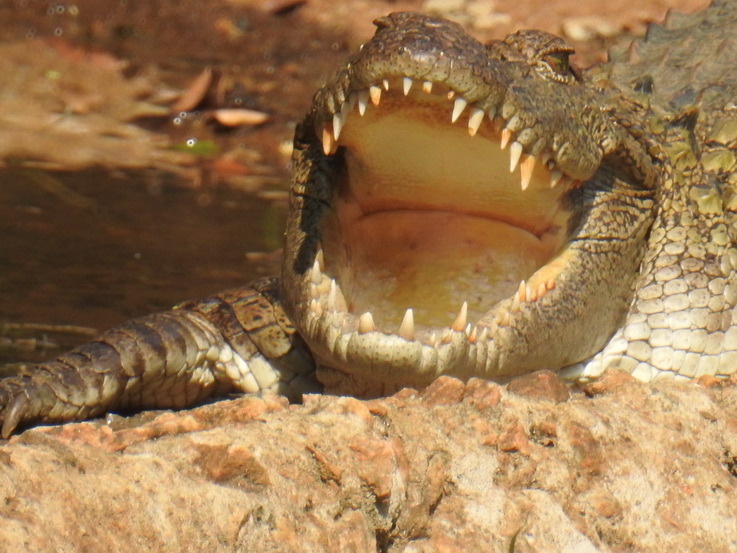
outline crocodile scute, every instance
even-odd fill
[[[483,45],[452,22],[415,13],[393,13],[376,21],[377,33],[320,88],[295,135],[289,211],[281,276],[127,323],[57,359],[0,382],[0,416],[4,438],[27,422],[75,420],[122,408],[181,407],[230,390],[249,392],[269,390],[295,397],[322,386],[327,392],[372,397],[429,384],[440,375],[504,380],[539,369],[557,370],[570,379],[591,380],[611,368],[624,369],[640,380],[697,378],[702,375],[727,376],[737,371],[737,218],[737,0],[718,0],[696,15],[671,15],[626,49],[612,51],[609,61],[582,71],[570,65],[571,47],[560,37],[539,31],[523,31]]]

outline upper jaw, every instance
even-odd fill
[[[563,83],[550,79],[531,67],[532,60],[522,61],[532,47],[519,38],[486,46],[468,35],[455,23],[414,13],[405,12],[392,14],[377,21],[378,32],[316,93],[304,123],[312,127],[326,154],[334,153],[348,114],[357,111],[362,114],[371,104],[379,104],[389,88],[411,94],[431,90],[434,96],[448,95],[448,117],[453,123],[466,126],[471,135],[492,124],[503,147],[510,144],[511,164],[526,160],[530,154],[553,171],[580,181],[589,178],[600,164],[605,151],[602,145],[612,130],[590,90],[576,81]],[[521,164],[521,186],[525,188],[525,176],[533,163]],[[515,58],[509,51],[519,49]]]

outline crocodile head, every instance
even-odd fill
[[[322,366],[321,378],[329,389],[384,395],[402,385],[423,385],[442,373],[464,377],[473,373],[499,379],[534,369],[563,367],[589,357],[601,348],[625,315],[651,215],[652,199],[649,158],[606,110],[603,103],[567,62],[572,50],[560,37],[528,30],[484,46],[453,23],[411,13],[396,13],[377,21],[378,33],[315,95],[311,109],[296,133],[293,182],[282,279],[285,309]]]

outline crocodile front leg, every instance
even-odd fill
[[[19,375],[0,381],[0,418],[3,438],[7,438],[19,424],[33,421],[58,422],[84,419],[117,409],[180,408],[198,403],[208,396],[234,390],[246,392],[273,391],[296,399],[303,393],[319,389],[313,378],[314,362],[279,304],[276,279],[264,279],[244,288],[228,291],[206,300],[186,302],[168,311],[131,320],[50,362],[34,367]]]

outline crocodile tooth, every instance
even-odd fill
[[[406,97],[409,93],[413,83],[412,79],[408,77],[404,77],[403,80],[403,92]]]
[[[476,108],[472,108],[469,118],[468,125],[468,131],[470,136],[473,136],[477,133],[484,118],[485,113],[483,110]]]
[[[510,172],[514,172],[517,166],[523,151],[522,145],[518,141],[513,141],[510,147]]]
[[[310,277],[312,284],[319,285],[322,281],[322,274],[320,269],[320,265],[319,260],[315,259],[311,272]]]
[[[525,281],[521,280],[517,290],[513,297],[511,308],[510,308],[513,313],[519,311],[521,304],[527,301],[527,289]]]
[[[342,129],[343,123],[343,118],[340,112],[336,112],[333,116],[333,132],[335,141],[337,141],[340,135]]]
[[[323,271],[325,266],[324,261],[324,255],[323,251],[321,247],[320,246],[316,253],[315,258],[318,264],[320,271]]]
[[[310,303],[310,307],[313,312],[319,317],[321,317],[323,313],[323,311],[321,303],[317,300],[313,299]]]
[[[546,283],[546,289],[549,291],[555,288],[555,280],[551,278]]]
[[[477,327],[473,327],[473,328],[470,332],[468,339],[469,343],[475,343],[477,338]]]
[[[358,100],[358,93],[354,91],[348,97],[348,103],[342,107],[346,107],[346,110],[343,114],[343,118],[351,112],[352,112],[354,107],[356,107],[356,103]]]
[[[521,280],[517,290],[516,295],[521,303],[523,303],[528,300],[527,299],[528,294],[527,293],[527,287],[524,279],[522,280]]]
[[[503,128],[501,132],[500,146],[503,151],[506,148],[510,141],[512,136],[512,132],[507,128]]]
[[[551,160],[552,154],[553,153],[546,149],[545,148],[540,155],[541,164],[551,169],[553,168],[548,166],[548,162]]]
[[[373,317],[370,312],[365,312],[359,317],[358,326],[358,330],[359,334],[363,334],[376,331],[376,328],[374,322]]]
[[[381,88],[377,86],[369,86],[369,93],[371,101],[375,106],[379,105],[381,97]]]
[[[453,339],[454,330],[450,328],[449,328],[445,330],[443,334],[440,338],[439,343],[441,345],[446,345],[452,343]]]
[[[457,332],[461,332],[465,329],[467,322],[467,308],[468,310],[467,302],[464,302],[457,317],[454,322],[451,326],[451,329]]]
[[[388,91],[390,86],[389,84],[389,80],[387,79],[383,79],[382,83],[385,90]]]
[[[432,332],[429,342],[434,346],[432,347],[437,347],[439,344],[438,338],[436,332]]]
[[[454,123],[456,122],[467,105],[467,101],[461,97],[455,98],[454,106],[451,118],[451,122]]]
[[[410,341],[415,339],[415,329],[413,315],[413,311],[410,307],[406,311],[401,324],[398,330],[398,335],[403,338]]]
[[[327,306],[328,310],[333,312],[337,310],[337,297],[336,284],[335,280],[330,279],[330,290],[328,295]]]
[[[520,308],[520,301],[518,293],[515,293],[513,297],[510,309],[511,312],[518,312]],[[508,316],[504,318],[504,322],[500,324],[503,324],[505,327],[508,323]]]
[[[537,290],[537,297],[540,298],[544,296],[547,292],[548,291],[547,284],[546,282],[541,282]]]
[[[331,131],[327,127],[323,127],[322,134],[322,138],[323,150],[325,155],[331,155],[335,153],[337,149],[337,144],[335,140]]]
[[[422,91],[428,94],[432,93],[433,85],[432,81],[424,81],[422,85]]]
[[[550,188],[554,188],[560,181],[562,177],[562,175],[561,171],[557,169],[553,169],[550,174]]]
[[[470,338],[471,330],[471,323],[468,323],[464,329],[464,333]]]
[[[358,91],[357,96],[357,101],[359,113],[362,117],[365,113],[369,99],[369,91],[365,89]]]
[[[482,328],[476,339],[477,342],[483,342],[487,341],[489,329],[486,327],[482,327]]]
[[[356,104],[357,96],[356,92],[351,92],[347,100],[342,104],[341,109],[341,114],[344,123],[346,117],[352,111]]]
[[[488,110],[488,116],[490,120],[493,120],[495,118],[497,109],[496,106],[491,106]]]
[[[521,180],[521,188],[524,192],[527,189],[531,181],[536,159],[534,155],[528,155],[523,158],[520,164]]]
[[[447,96],[448,100],[452,100],[455,97],[456,93],[455,91],[451,90],[447,93]]]

